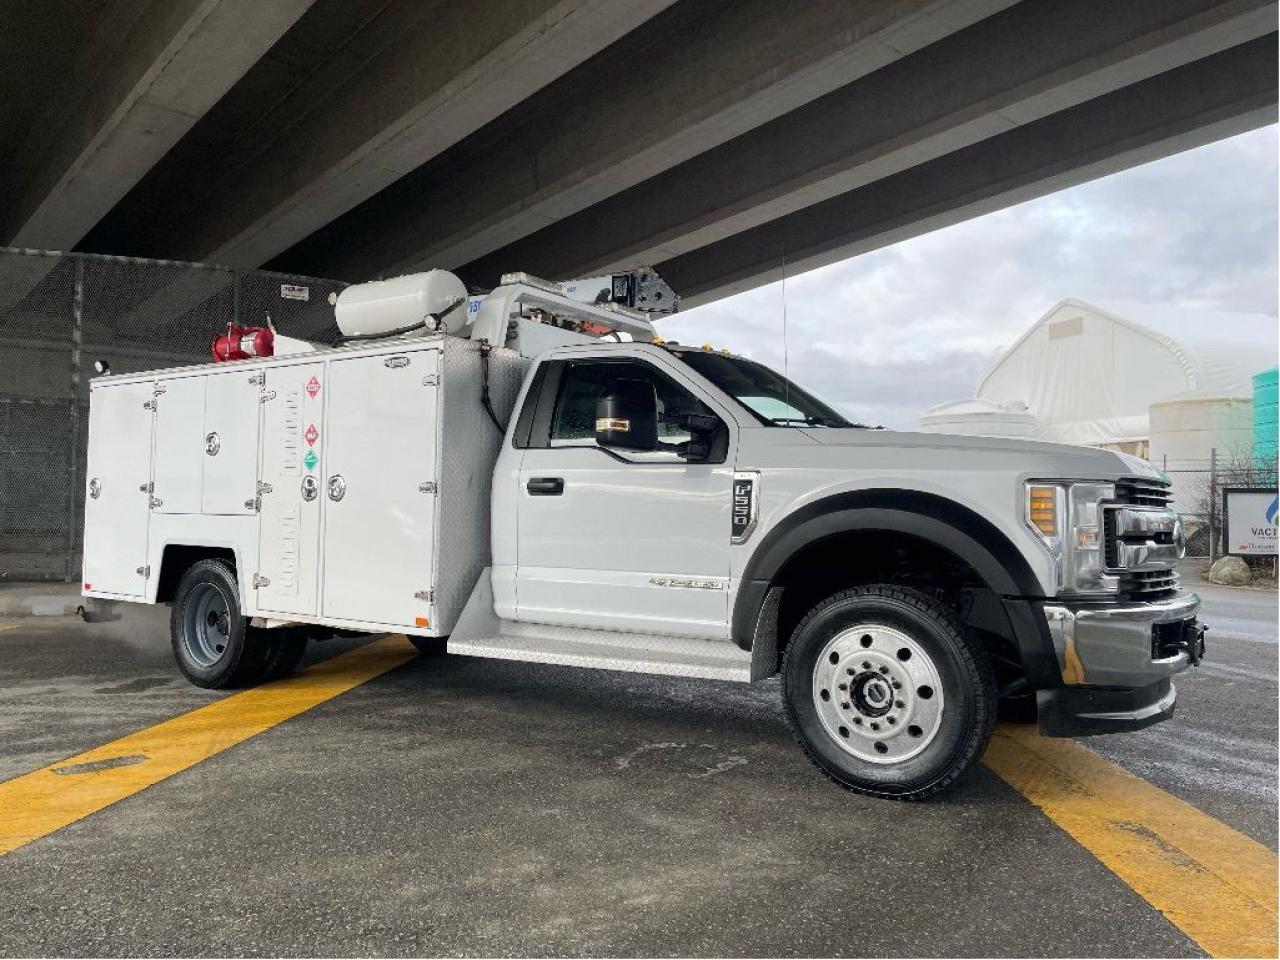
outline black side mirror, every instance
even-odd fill
[[[657,428],[658,418],[656,393],[652,384],[641,380],[618,380],[596,403],[595,439],[600,446],[641,451],[652,451],[658,448]]]

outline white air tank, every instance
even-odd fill
[[[339,294],[335,309],[336,323],[346,337],[387,335],[422,322],[431,315],[441,313],[457,303],[441,320],[443,329],[450,333],[459,334],[468,323],[466,286],[453,274],[444,270],[435,270],[349,286]],[[413,331],[419,335],[436,332],[432,326]]]

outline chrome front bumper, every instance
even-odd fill
[[[1043,609],[1055,649],[1064,684],[1128,688],[1145,686],[1185,670],[1198,657],[1196,648],[1172,651],[1165,645],[1170,655],[1158,657],[1162,634],[1181,632],[1197,633],[1196,620],[1201,601],[1196,594],[1184,594],[1170,599],[1146,603],[1101,605],[1046,603]]]
[[[1173,714],[1177,694],[1170,678],[1200,660],[1204,647],[1204,626],[1197,618],[1201,600],[1194,594],[1185,594],[1165,600],[1143,603],[1104,605],[1049,602],[1043,608],[1061,673],[1062,687],[1038,692],[1041,731],[1053,735],[1077,735],[1133,730],[1165,719]]]

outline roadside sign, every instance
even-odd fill
[[[1280,500],[1276,489],[1240,488],[1223,488],[1223,504],[1225,535],[1225,553],[1246,556],[1277,556],[1277,513],[1280,508]]]

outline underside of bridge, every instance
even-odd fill
[[[511,269],[562,279],[640,264],[654,264],[689,304],[707,302],[792,271],[816,266],[1277,120],[1277,12],[1275,0],[807,0],[118,0],[45,0],[0,8],[0,244],[272,268],[354,281],[444,266],[483,288]]]

